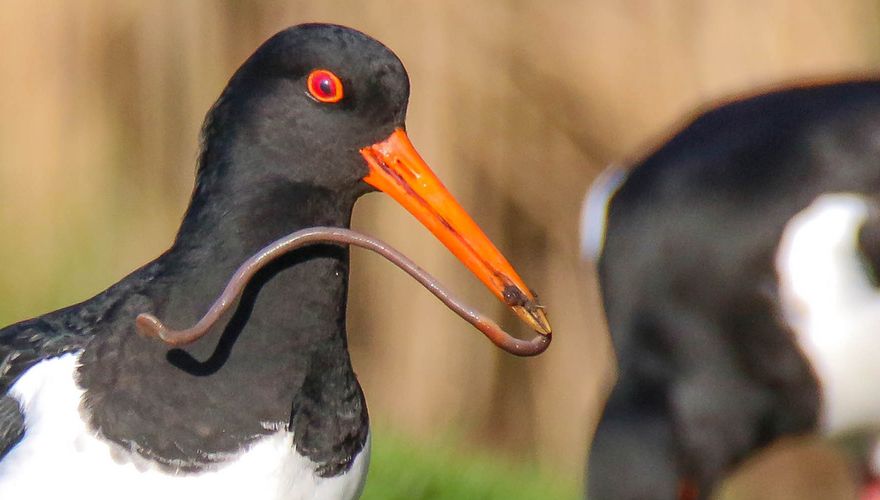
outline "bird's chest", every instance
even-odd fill
[[[0,498],[22,498],[157,499],[195,498],[314,499],[353,499],[359,496],[365,479],[369,457],[369,440],[345,473],[332,477],[322,477],[316,472],[319,465],[297,453],[291,432],[281,431],[259,438],[238,452],[226,457],[211,469],[196,473],[174,472],[102,438],[89,428],[79,412],[83,392],[73,380],[78,355],[70,354],[43,362],[30,369],[9,391],[24,408],[26,427],[25,436],[0,463]]]
[[[858,194],[824,194],[790,220],[786,227],[777,252],[776,263],[783,316],[792,331],[804,357],[809,361],[819,382],[822,400],[822,429],[831,434],[861,429],[880,429],[880,397],[870,381],[880,379],[880,340],[876,326],[880,320],[880,291],[872,282],[857,244],[859,231],[870,210],[868,202]]]

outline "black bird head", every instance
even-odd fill
[[[208,115],[203,132],[203,147],[193,204],[221,203],[216,198],[225,198],[226,206],[213,208],[216,212],[235,213],[248,197],[272,197],[271,204],[280,208],[285,205],[284,193],[298,191],[278,186],[299,186],[298,192],[324,193],[349,211],[357,197],[375,188],[390,195],[421,221],[500,299],[535,330],[548,335],[551,329],[539,303],[513,268],[454,199],[415,150],[406,135],[404,123],[409,92],[408,75],[396,55],[379,42],[355,30],[335,25],[307,24],[286,29],[269,39],[239,68]],[[313,220],[312,225],[327,224],[325,220]]]
[[[220,175],[234,177],[239,183],[260,182],[272,178],[335,191],[368,189],[362,180],[367,174],[367,166],[358,151],[386,138],[397,128],[403,128],[409,92],[409,80],[403,65],[393,52],[377,41],[355,30],[333,25],[307,24],[286,29],[266,41],[236,72],[207,118],[203,134],[205,150],[200,166],[200,176]],[[211,173],[208,168],[222,171]]]

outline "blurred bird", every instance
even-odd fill
[[[392,196],[419,219],[500,298],[549,341],[550,327],[534,295],[418,156],[403,131],[410,84],[402,63],[389,49],[360,32],[339,26],[312,24],[285,29],[264,43],[236,72],[205,119],[195,190],[177,237],[168,251],[89,301],[0,329],[0,498],[166,499],[171,498],[351,499],[360,496],[367,468],[370,442],[366,405],[347,352],[345,317],[349,259],[347,247],[321,244],[284,257],[256,273],[233,312],[208,330],[206,337],[183,350],[135,333],[135,317],[148,311],[177,324],[191,323],[203,313],[241,262],[285,234],[313,226],[348,227],[355,199],[376,188]],[[384,305],[376,314],[390,314],[395,306]]]
[[[870,440],[880,428],[880,209],[880,81],[860,81],[792,88],[738,100],[704,113],[632,169],[608,171],[591,190],[584,205],[583,251],[597,262],[605,310],[618,360],[618,377],[598,427],[589,457],[587,496],[590,500],[708,498],[723,478],[747,457],[780,437],[815,432],[833,436],[860,432]],[[880,460],[862,456],[869,476],[880,474]]]

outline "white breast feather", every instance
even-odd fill
[[[821,425],[829,435],[852,430],[878,427],[880,423],[880,391],[876,390],[880,377],[880,294],[870,281],[857,247],[858,232],[871,210],[869,202],[857,194],[824,194],[794,217],[786,226],[777,254],[776,263],[785,318],[795,332],[798,344],[811,364],[819,380],[822,399]]]
[[[210,471],[194,474],[172,474],[102,439],[89,429],[81,417],[79,408],[83,393],[73,378],[79,354],[69,354],[42,362],[30,369],[13,385],[10,392],[25,409],[26,431],[24,438],[0,463],[0,498],[25,498],[110,500],[239,499],[337,500],[358,498],[362,490],[369,462],[369,441],[346,474],[331,478],[322,478],[315,475],[316,464],[295,452],[292,433],[281,431],[258,441],[236,458]]]

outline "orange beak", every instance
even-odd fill
[[[403,129],[398,128],[385,140],[359,150],[371,169],[364,181],[389,195],[409,211],[425,226],[501,300],[535,331],[544,335],[551,334],[551,328],[541,305],[510,264],[449,192],[416,151]]]

